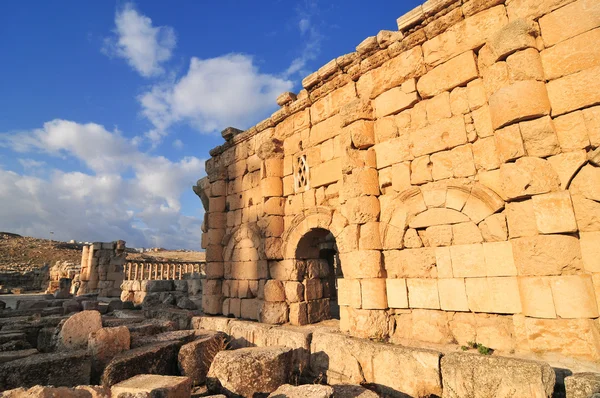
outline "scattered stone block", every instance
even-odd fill
[[[94,332],[90,333],[88,343],[88,352],[92,359],[93,377],[99,378],[105,366],[113,357],[122,352],[130,349],[130,334],[129,329],[125,326],[110,328],[102,328]]]
[[[202,331],[201,334],[197,335],[197,339],[189,343],[183,345],[179,351],[178,356],[178,367],[181,374],[191,379],[193,384],[197,385],[205,383],[207,374],[215,355],[226,348],[226,335],[221,332]]]
[[[478,398],[487,396],[491,393],[501,396],[509,394],[520,396],[551,397],[554,390],[555,372],[547,363],[492,356],[486,356],[468,353],[450,353],[443,356],[441,360],[441,370],[444,392],[452,391],[459,396],[472,396]]]
[[[533,196],[532,200],[536,223],[539,232],[544,234],[561,233],[570,233],[578,231],[577,224],[569,191],[561,191],[551,193]]]
[[[329,398],[333,396],[334,391],[333,387],[324,385],[314,384],[310,384],[295,386],[288,384],[284,384],[268,396],[268,398]]]
[[[151,398],[159,396],[162,398],[172,398],[187,397],[191,395],[192,380],[188,377],[168,376],[149,374],[141,374],[116,384],[111,387],[111,396],[115,398],[127,398],[133,396],[137,398]]]
[[[235,394],[250,397],[256,394],[267,394],[272,392],[289,381],[291,370],[291,363],[292,349],[282,347],[252,347],[250,348],[243,348],[231,351],[220,351],[214,358],[207,376],[207,385],[210,391],[216,393]]]
[[[100,313],[97,311],[84,311],[75,314],[66,320],[66,321],[62,327],[58,337],[58,348],[62,350],[73,350],[86,349],[88,345],[88,340],[89,334],[94,332],[102,328],[102,322]]]
[[[65,386],[70,387],[81,385],[86,385],[90,383],[91,360],[86,355],[85,350],[76,351],[51,353],[34,355],[0,364],[0,390],[11,389],[21,387],[31,387],[37,385]]]
[[[576,373],[571,376],[566,377],[564,381],[565,383],[566,393],[568,398],[585,398],[592,397],[593,394],[600,393],[600,374],[596,373],[587,372],[585,373]]]

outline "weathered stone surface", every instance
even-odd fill
[[[133,335],[131,338],[131,348],[136,348],[148,345],[163,342],[179,341],[182,345],[191,341],[195,338],[194,332],[190,330],[177,330],[175,331],[171,331],[150,335],[143,336]]]
[[[533,276],[559,275],[564,272],[582,271],[583,265],[578,238],[566,235],[541,235],[532,237],[525,237],[511,240],[514,256],[515,263],[519,275]]]
[[[551,287],[557,315],[562,318],[595,318],[599,315],[592,279],[590,275],[565,275],[558,277],[551,278]]]
[[[195,340],[182,346],[178,354],[178,367],[181,374],[190,378],[194,384],[203,384],[206,380],[206,376],[215,355],[220,351],[224,350],[226,346],[226,334],[219,332],[201,331],[199,337]]]
[[[600,25],[600,8],[597,2],[593,0],[579,0],[565,6],[543,16],[539,21],[543,40],[546,47],[550,47],[572,37],[579,35]],[[559,5],[567,1],[554,1]],[[574,24],[569,22],[571,21],[578,21]]]
[[[380,397],[376,393],[358,385],[342,384],[336,384],[332,385],[334,392],[334,397],[342,397],[365,398],[376,398]]]
[[[591,394],[600,393],[600,373],[576,373],[565,378],[565,383],[566,393],[568,398],[587,398],[593,396]]]
[[[88,335],[102,328],[101,314],[97,311],[83,311],[72,316],[65,322],[58,336],[58,348],[64,350],[77,350],[87,348],[88,342]]]
[[[600,66],[596,66],[549,82],[547,86],[548,97],[550,101],[552,109],[552,116],[557,116],[588,106],[594,105],[600,103],[600,80],[596,78],[600,73]]]
[[[591,200],[600,201],[600,168],[587,164],[579,171],[572,181],[569,189],[572,195],[581,195]]]
[[[511,394],[517,396],[542,398],[551,396],[554,390],[555,378],[554,370],[547,363],[492,356],[485,356],[467,353],[450,353],[443,356],[441,360],[441,369],[444,391],[452,391],[460,396],[484,397],[491,393],[500,396]]]
[[[554,233],[568,233],[577,231],[577,225],[569,192],[564,191],[533,196],[533,207],[537,225],[539,232],[547,234]]]
[[[578,111],[555,118],[554,123],[561,149],[565,152],[571,151],[575,151],[589,147],[590,143],[587,132],[587,130],[583,116],[583,112]]]
[[[559,177],[561,189],[567,189],[572,179],[575,174],[587,160],[586,152],[583,150],[576,151],[558,154],[547,159],[555,170]]]
[[[125,398],[133,396],[137,398],[150,398],[158,396],[166,398],[174,398],[191,396],[192,380],[187,377],[170,376],[166,376],[150,374],[141,374],[119,383],[111,387],[111,395],[115,398]]]
[[[503,59],[514,52],[528,48],[536,48],[537,25],[533,21],[529,21],[522,19],[517,19],[502,28],[489,39],[487,44],[494,56],[493,61],[496,62]]]
[[[514,122],[540,117],[549,114],[551,109],[551,103],[545,84],[541,82],[530,80],[532,81],[522,81],[516,82],[509,86],[501,88],[492,95],[489,100],[490,110],[492,118],[493,127],[497,129]],[[554,102],[552,106],[554,116]]]
[[[289,310],[289,306],[284,302],[271,302],[263,301],[260,307],[259,320],[264,323],[271,324],[282,324],[287,322],[288,318]]]
[[[178,351],[182,344],[180,341],[168,341],[149,345],[129,350],[116,355],[108,364],[105,369],[102,376],[102,385],[109,387],[140,374],[151,374],[174,375],[176,371],[177,357]]]
[[[250,397],[256,394],[266,394],[271,393],[281,386],[289,381],[291,370],[291,361],[292,349],[283,347],[252,347],[229,351],[220,351],[214,358],[207,377],[207,385],[210,391],[216,393],[235,394]]]
[[[397,113],[412,106],[420,100],[416,92],[410,93],[406,93],[399,87],[395,87],[383,93],[373,100],[373,105],[375,117],[380,118]]]
[[[125,326],[121,326],[110,328],[102,328],[94,332],[90,333],[88,343],[88,354],[92,356],[93,377],[101,375],[102,371],[108,362],[116,355],[124,351],[129,350],[130,346],[130,334],[129,329]]]
[[[523,309],[523,314],[527,316],[542,318],[556,318],[556,314],[549,277],[520,277],[518,280]]]
[[[296,386],[285,384],[280,387],[267,397],[272,398],[329,398],[333,396],[334,392],[334,387],[316,384],[311,384]]]
[[[600,50],[594,46],[590,46],[590,43],[597,42],[600,38],[600,29],[595,29],[558,44],[541,52],[541,58],[545,76],[547,80],[552,80],[584,70],[595,66],[600,65]]]
[[[84,350],[59,353],[51,353],[35,355],[0,364],[0,390],[12,389],[19,387],[31,387],[37,385],[43,385],[64,386],[71,387],[79,385],[86,385],[90,383],[91,360],[86,356],[86,352]]]
[[[147,292],[159,292],[172,291],[174,290],[173,281],[167,280],[145,280],[141,282],[141,290]]]
[[[455,87],[463,85],[478,77],[477,67],[473,51],[469,51],[435,68],[421,78],[417,83],[417,89],[422,98],[427,98],[432,97],[445,91],[451,90]]]
[[[407,348],[391,345],[386,345],[333,333],[315,332],[311,344],[311,358],[310,365],[313,372],[326,375],[328,384],[346,383],[355,384],[372,384],[378,393],[385,394],[416,396],[441,395],[441,388],[439,374],[439,359],[442,354],[430,350]],[[395,371],[400,367],[404,370],[401,372]]]
[[[3,392],[2,397],[5,398],[35,398],[50,397],[73,398],[110,398],[110,392],[106,389],[100,386],[78,386],[74,388],[62,387],[36,386],[29,389],[21,388],[11,390]]]
[[[550,117],[547,116],[536,120],[525,122],[521,122],[519,125],[522,138],[528,156],[541,157],[545,157],[558,154],[560,151],[559,143],[553,121]]]
[[[511,163],[503,164],[500,169],[500,174],[503,193],[509,198],[514,199],[524,197],[531,195],[541,194],[558,190],[560,182],[557,173],[552,167],[550,163],[543,159],[531,157],[518,158],[515,163]]]
[[[503,26],[508,23],[505,10],[503,6],[497,6],[481,12],[468,18],[461,22],[454,25],[445,32],[423,44],[423,50],[427,64],[433,65],[437,65],[466,51],[481,47],[485,42]]]

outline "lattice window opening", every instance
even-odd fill
[[[301,155],[296,158],[295,165],[294,177],[295,187],[296,192],[310,189],[309,172],[309,168],[307,160],[306,155]]]

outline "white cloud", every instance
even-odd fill
[[[245,128],[258,121],[276,107],[276,97],[283,92],[292,89],[293,83],[289,80],[260,72],[254,63],[252,57],[241,54],[229,54],[215,58],[207,59],[192,58],[187,74],[174,83],[158,84],[138,98],[143,109],[143,114],[153,123],[157,130],[163,131],[175,123],[180,122],[188,123],[200,132],[208,133],[230,126]]]
[[[179,150],[183,149],[184,145],[182,141],[179,139],[175,139],[172,144],[174,148]]]
[[[37,161],[33,159],[28,159],[30,158],[24,159],[20,158],[18,160],[21,165],[24,169],[29,170],[37,169],[43,167],[46,163],[42,161]]]
[[[150,18],[139,13],[131,3],[126,3],[124,7],[118,10],[115,16],[115,24],[114,37],[105,39],[105,45],[103,50],[107,55],[120,57],[126,59],[129,64],[144,77],[156,76],[165,72],[161,64],[169,60],[176,45],[176,37],[173,28],[165,26],[154,27]]]
[[[299,74],[303,77],[312,71],[307,70],[308,63],[315,60],[321,51],[321,44],[323,37],[318,28],[318,23],[314,23],[318,16],[319,7],[316,1],[307,1],[302,8],[297,8],[298,28],[300,32],[305,38],[304,45],[299,56],[292,60],[289,67],[284,71],[283,76],[288,77]]]
[[[175,161],[159,156],[152,156],[139,150],[116,131],[111,133],[99,124],[79,124],[71,121],[54,120],[44,124],[44,128],[13,134],[0,134],[0,145],[21,152],[33,153],[40,152],[68,159],[74,158],[86,164],[94,173],[66,172],[51,168],[47,177],[43,178],[24,173],[20,174],[0,168],[0,217],[3,229],[27,235],[49,237],[49,232],[54,231],[54,238],[65,240],[107,241],[121,239],[128,241],[130,246],[151,246],[158,245],[173,248],[190,248],[199,249],[201,219],[181,214],[181,197],[184,192],[191,194],[191,187],[204,172],[204,161],[195,157],[188,157]],[[198,209],[202,205],[198,199]]]

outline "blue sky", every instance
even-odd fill
[[[300,91],[302,78],[337,56],[353,51],[359,42],[383,29],[396,30],[396,18],[418,5],[418,1],[250,1],[202,1],[86,2],[66,0],[59,2],[23,1],[0,4],[0,161],[0,230],[59,240],[108,241],[122,238],[131,246],[199,249],[203,209],[190,187],[204,175],[204,164],[210,149],[222,143],[219,131],[228,126],[246,129],[278,109],[274,98],[283,91]]]

